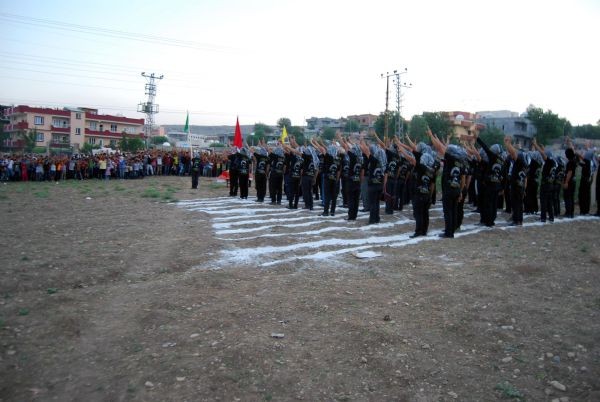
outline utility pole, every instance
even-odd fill
[[[388,136],[389,125],[388,118],[389,94],[389,77],[394,76],[397,72],[395,69],[393,73],[386,72],[385,74],[381,73],[381,78],[386,78],[386,100],[385,104],[384,123],[384,141]]]
[[[400,78],[402,74],[407,74],[407,68],[406,68],[401,72],[394,71],[395,80],[396,88],[396,103],[397,113],[396,120],[397,118],[396,131],[396,135],[400,137],[403,133],[403,122],[401,117],[402,105],[402,97],[401,88],[412,88],[412,83],[407,84],[406,82],[402,83]]]
[[[148,140],[154,125],[154,115],[159,112],[159,105],[154,103],[154,101],[156,94],[156,88],[155,79],[162,80],[164,75],[157,76],[155,73],[147,74],[143,72],[140,74],[148,80],[145,86],[145,95],[147,95],[147,101],[138,104],[138,112],[145,113],[146,117],[144,129],[145,133],[145,145],[148,149]]]

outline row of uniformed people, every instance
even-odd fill
[[[472,144],[455,145],[442,142],[429,131],[431,146],[421,143],[415,144],[407,137],[407,145],[395,138],[386,144],[376,137],[370,146],[365,141],[353,142],[338,136],[336,143],[328,146],[313,139],[310,146],[299,146],[295,142],[270,149],[263,145],[253,149],[257,195],[257,201],[262,202],[266,194],[267,181],[272,204],[281,204],[284,186],[289,209],[296,209],[302,194],[305,209],[314,210],[312,190],[319,173],[323,174],[324,209],[322,215],[334,215],[341,186],[344,202],[348,209],[348,220],[355,220],[358,212],[362,181],[366,181],[367,202],[363,207],[369,211],[369,224],[380,223],[379,200],[384,198],[386,214],[401,209],[410,198],[416,223],[415,236],[427,235],[430,203],[435,202],[435,179],[440,166],[440,160],[444,160],[441,181],[445,225],[441,237],[452,237],[462,223],[466,195],[471,182],[475,180],[479,195],[480,224],[494,226],[497,215],[497,204],[501,192],[506,192],[510,203],[512,225],[521,225],[532,192],[537,193],[537,171],[541,169],[540,203],[542,212],[541,221],[553,220],[556,197],[556,183],[564,187],[567,216],[572,216],[573,201],[568,195],[574,193],[574,161],[578,156],[567,149],[568,160],[561,176],[559,167],[561,159],[554,157],[550,151],[535,145],[537,151],[529,152],[515,149],[509,137],[505,138],[506,152],[498,143],[489,147],[478,137],[479,152]],[[250,149],[244,148],[235,154],[241,161],[240,166],[250,166]],[[580,156],[583,165],[593,172],[594,158],[587,154]],[[590,173],[581,186],[590,193],[591,177]],[[249,167],[242,170],[241,178],[247,182]],[[247,198],[247,185],[242,194],[242,198]],[[585,201],[581,210],[585,214]]]

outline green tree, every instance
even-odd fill
[[[143,140],[140,138],[130,138],[128,142],[129,152],[136,152],[145,148],[145,144]]]
[[[291,131],[292,126],[291,121],[289,118],[283,117],[277,121],[277,125],[281,130],[285,125],[287,132]]]
[[[482,130],[479,134],[479,136],[486,145],[490,146],[494,144],[498,144],[502,145],[504,140],[505,135],[501,129],[497,127],[487,127]]]
[[[531,105],[527,108],[527,117],[533,124],[536,128],[537,133],[536,135],[538,143],[545,144],[554,139],[567,135],[567,131],[571,126],[567,119],[559,117],[558,115],[549,110],[545,111],[541,108]]]
[[[225,145],[221,143],[217,142],[218,143],[212,143],[208,146],[211,148],[221,148],[225,147]]]
[[[166,143],[164,142],[169,142],[169,141],[168,137],[164,136],[157,136],[152,138],[151,143],[156,145]]]
[[[416,115],[412,117],[409,126],[408,133],[412,140],[418,142],[427,141],[427,120],[421,115]]]
[[[303,145],[306,142],[303,128],[299,126],[293,126],[288,129],[288,134],[294,136],[294,137],[299,145]]]
[[[360,124],[358,121],[350,119],[351,120],[347,120],[345,125],[344,128],[344,132],[348,133],[352,133],[359,132],[360,130]]]
[[[436,134],[439,138],[444,139],[449,135],[453,135],[453,130],[452,123],[448,119],[445,113],[441,112],[424,112],[422,115],[427,122],[427,124],[434,134]]]
[[[334,139],[335,137],[336,131],[334,128],[330,127],[326,127],[321,134],[321,137],[326,140],[330,141]]]
[[[25,131],[23,130],[19,131],[19,136],[23,139],[24,143],[24,151],[27,152],[32,152],[36,145],[37,134],[37,130],[34,128],[33,130]]]
[[[600,125],[595,126],[590,124],[583,125],[574,127],[573,131],[573,135],[575,138],[596,139],[600,139]]]
[[[100,145],[92,144],[85,142],[81,148],[81,152],[85,154],[91,154],[93,149],[99,149],[100,147]]]
[[[0,146],[2,146],[6,140],[10,138],[10,133],[5,132],[4,129],[4,121],[1,121],[0,119]]]

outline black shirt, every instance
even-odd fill
[[[377,158],[372,155],[370,155],[368,159],[368,173],[369,171],[368,182],[370,184],[382,184],[384,178],[385,166],[381,166],[380,162]]]
[[[269,164],[271,168],[270,173],[270,175],[274,176],[279,177],[283,175],[284,166],[285,162],[285,157],[282,157],[277,155],[273,153],[269,153]]]
[[[338,173],[340,170],[341,162],[340,158],[336,156],[335,158],[329,154],[324,154],[324,167],[323,171],[327,179],[334,181],[338,179]]]
[[[349,179],[353,182],[359,182],[360,184],[361,178],[361,173],[363,169],[362,163],[362,159],[356,156],[353,152],[348,153],[349,159]]]
[[[312,155],[303,154],[301,158],[302,158],[302,174],[303,176],[314,177],[316,173],[316,168],[313,159]]]
[[[249,158],[247,156],[240,154],[239,157],[239,174],[242,175],[247,175],[249,174],[250,162]]]
[[[256,165],[255,174],[258,175],[266,175],[268,160],[267,156],[262,155],[254,154],[256,161]]]

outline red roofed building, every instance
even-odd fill
[[[135,119],[122,116],[100,115],[96,109],[85,108],[69,109],[65,108],[60,109],[33,107],[21,105],[13,107],[9,107],[4,110],[4,118],[8,121],[3,130],[11,135],[2,146],[17,150],[23,147],[21,133],[36,130],[36,146],[45,148],[77,152],[87,143],[94,145],[117,147],[119,141],[123,135],[130,138],[143,138],[144,119]]]

